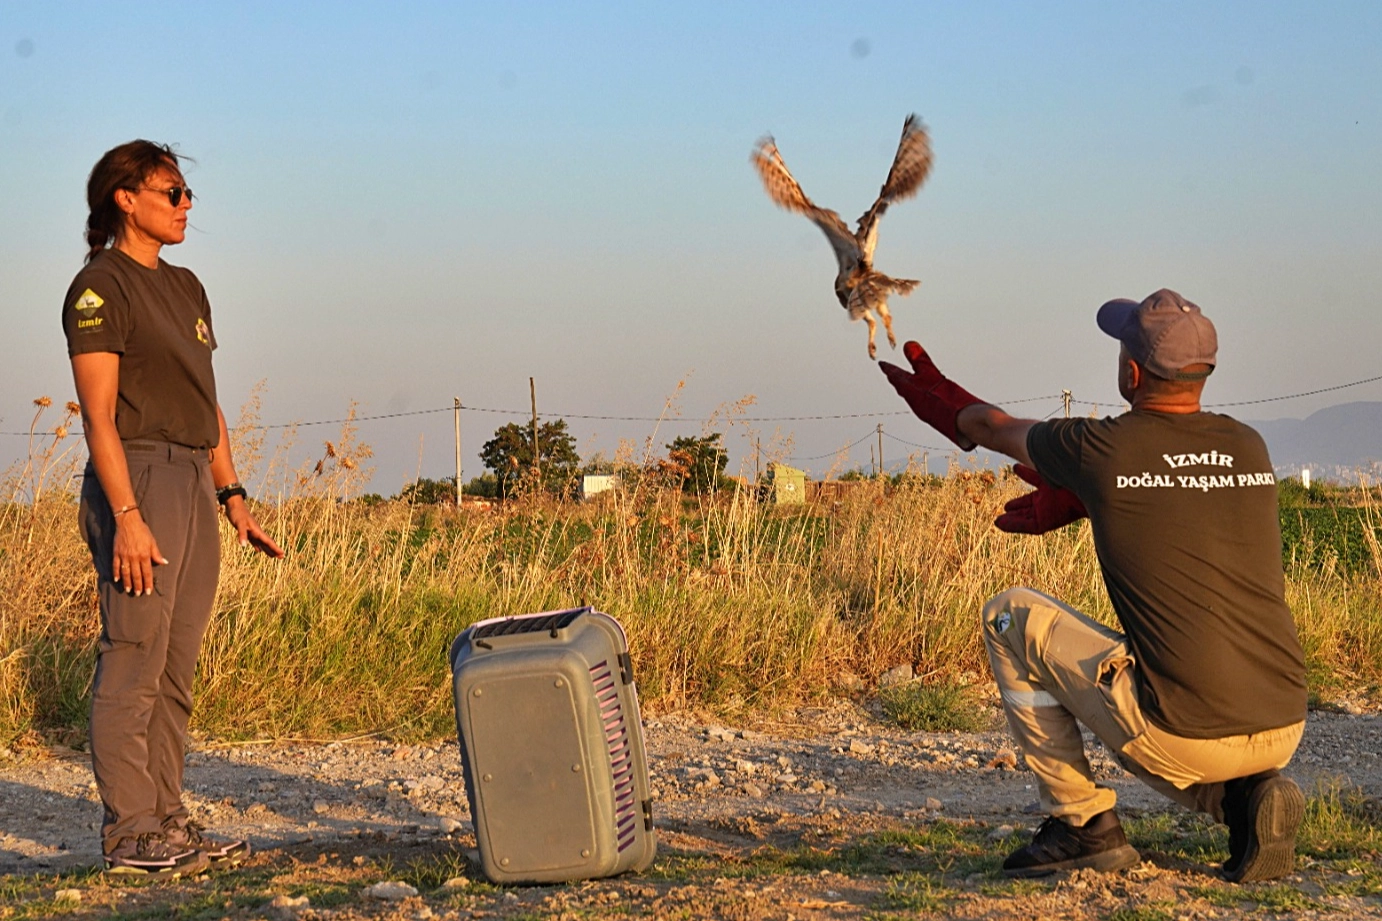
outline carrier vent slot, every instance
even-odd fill
[[[548,631],[555,637],[557,631],[568,627],[577,617],[587,612],[590,608],[577,608],[548,614],[512,617],[479,626],[472,631],[472,640],[478,640],[490,637]]]
[[[635,790],[635,772],[629,731],[619,693],[620,684],[609,662],[605,660],[591,667],[590,672],[610,762],[613,787],[614,811],[614,829],[619,853],[635,843],[637,832],[637,817],[640,809]]]

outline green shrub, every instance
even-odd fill
[[[1382,518],[1372,508],[1337,506],[1312,507],[1303,505],[1281,508],[1280,513],[1284,565],[1289,568],[1292,564],[1322,570],[1333,570],[1343,576],[1379,574],[1377,549],[1382,537]]]
[[[921,731],[943,732],[948,731],[971,732],[990,728],[992,719],[979,697],[977,687],[947,681],[928,684],[918,681],[883,689],[879,696],[886,715],[903,729]]]

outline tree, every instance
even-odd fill
[[[702,437],[679,437],[667,446],[669,453],[668,460],[681,477],[680,485],[683,491],[700,494],[714,491],[720,487],[728,461],[726,451],[721,442],[721,433],[716,432]]]
[[[492,499],[499,497],[499,485],[497,477],[492,473],[485,473],[472,479],[464,485],[463,495]]]
[[[520,483],[534,479],[532,432],[531,427],[510,423],[495,431],[493,438],[484,444],[479,456],[485,466],[496,475],[501,496],[513,495]],[[575,439],[568,433],[565,419],[542,423],[538,428],[538,468],[536,472],[540,487],[556,493],[569,492],[581,462],[575,448]]]
[[[427,504],[455,504],[455,477],[436,480],[424,477],[406,485],[396,498],[418,505]]]

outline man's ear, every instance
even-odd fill
[[[1127,375],[1128,389],[1130,392],[1138,389],[1143,378],[1143,370],[1134,358],[1127,358]]]

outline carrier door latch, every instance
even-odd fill
[[[632,684],[634,680],[632,663],[630,654],[626,652],[618,653],[617,660],[619,665],[622,685],[627,685]]]
[[[641,806],[644,818],[644,823],[645,831],[651,831],[653,827],[652,816],[652,802],[649,798],[641,801]]]

